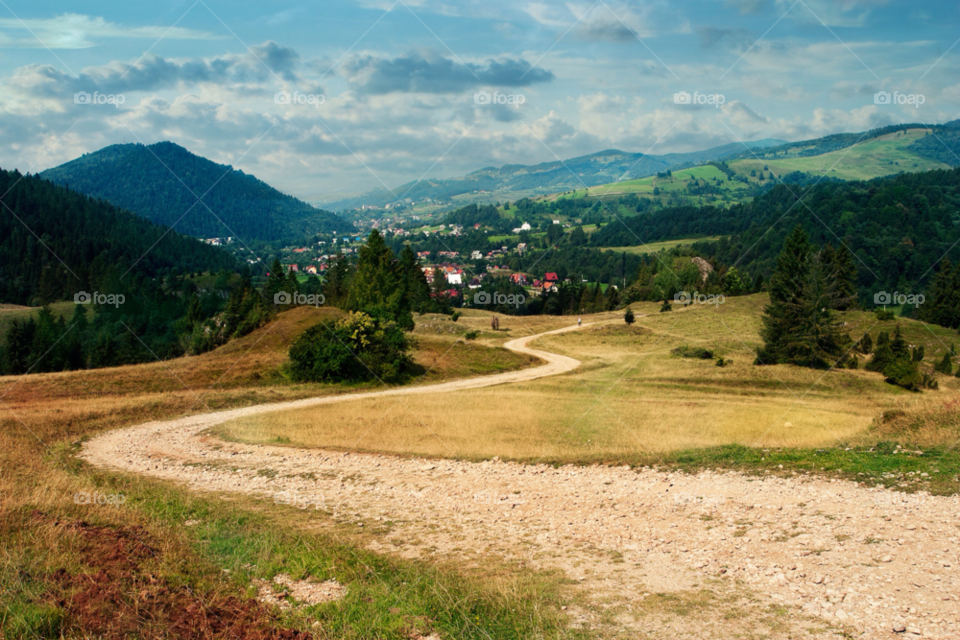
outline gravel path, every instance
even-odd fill
[[[960,556],[960,499],[861,487],[852,482],[804,478],[756,477],[708,471],[689,476],[647,469],[530,465],[492,461],[473,463],[228,443],[202,435],[202,431],[239,416],[389,395],[446,392],[528,380],[572,371],[578,360],[529,348],[532,336],[507,342],[506,348],[542,358],[547,364],[524,370],[440,384],[264,405],[136,426],[103,434],[85,444],[81,456],[96,465],[177,481],[193,490],[251,493],[300,508],[321,509],[336,519],[381,531],[370,548],[409,557],[450,558],[480,564],[489,554],[534,568],[559,568],[580,585],[591,605],[568,609],[574,619],[609,637],[696,638],[764,637],[769,638],[960,638]]]

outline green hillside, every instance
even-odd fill
[[[172,227],[180,233],[204,238],[233,236],[245,241],[297,239],[323,232],[353,232],[353,226],[329,211],[319,209],[275,189],[251,175],[196,155],[171,142],[160,142],[149,146],[138,144],[112,145],[41,173],[42,177],[94,197],[103,199],[157,223]]]
[[[824,175],[845,180],[865,180],[903,172],[915,172],[951,168],[948,164],[922,156],[913,149],[914,144],[932,134],[930,129],[916,128],[890,133],[865,140],[849,147],[813,156],[800,155],[801,148],[792,148],[776,156],[758,153],[758,158],[745,158],[732,161],[728,165],[739,173],[748,173],[752,170],[759,171],[766,166],[778,176],[796,171],[817,175]]]

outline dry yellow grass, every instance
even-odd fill
[[[450,393],[359,401],[249,417],[224,424],[222,431],[252,442],[289,442],[296,445],[463,458],[505,457],[517,459],[563,461],[615,460],[684,449],[730,444],[770,447],[819,447],[856,439],[884,412],[895,411],[902,403],[934,408],[953,395],[955,380],[943,377],[940,391],[930,391],[918,396],[885,384],[879,375],[863,371],[816,371],[787,366],[759,367],[752,365],[764,296],[731,299],[719,307],[696,306],[640,317],[632,328],[623,324],[620,312],[584,318],[598,324],[580,331],[546,337],[530,345],[577,358],[584,364],[572,373],[527,383]],[[671,349],[684,344],[709,348],[733,363],[721,369],[714,361],[672,357]],[[522,326],[510,337],[570,325],[576,318],[509,318]],[[487,321],[487,315],[461,318],[467,324]],[[501,338],[488,332],[482,338],[493,342]],[[637,311],[649,313],[656,305],[647,305]]]

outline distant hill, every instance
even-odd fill
[[[779,174],[800,171],[818,174],[827,172],[833,177],[850,180],[868,179],[903,172],[915,172],[960,166],[960,120],[940,125],[912,124],[895,125],[859,133],[842,133],[811,140],[788,143],[750,152],[741,152],[728,162],[733,167],[749,165],[753,170],[764,163]]]
[[[320,232],[353,232],[353,226],[329,211],[322,210],[276,190],[253,176],[194,154],[171,142],[160,142],[152,145],[132,144],[112,145],[42,172],[42,177],[94,197],[101,198],[159,224],[167,225],[184,234],[205,238],[235,236],[243,240],[272,240],[297,239]]]
[[[56,185],[37,176],[23,176],[19,172],[0,170],[0,191],[4,214],[0,218],[0,302],[23,304],[73,299],[74,294],[81,291],[92,291],[107,280],[120,277],[132,266],[132,275],[150,277],[164,273],[174,267],[182,271],[234,269],[237,263],[227,252],[173,232],[111,204]]]
[[[623,247],[637,245],[638,237],[649,243],[673,238],[724,236],[718,241],[705,240],[693,246],[711,261],[739,265],[753,276],[770,273],[789,231],[800,223],[815,243],[839,245],[841,241],[856,255],[861,301],[869,301],[877,290],[922,293],[938,262],[946,257],[955,263],[960,257],[960,168],[903,174],[866,181],[824,181],[806,190],[779,184],[750,202],[724,207],[679,206],[628,218],[616,224],[607,224],[590,235],[590,244],[599,247]]]
[[[458,178],[444,179],[429,179],[404,184],[392,190],[378,189],[361,196],[327,204],[333,210],[355,209],[363,205],[382,206],[396,202],[398,197],[419,202],[425,199],[447,201],[454,197],[478,191],[495,192],[503,199],[509,200],[531,195],[552,193],[623,180],[635,179],[652,175],[670,168],[689,166],[702,162],[723,158],[743,149],[743,144],[736,143],[690,153],[677,153],[658,156],[610,149],[575,158],[532,165],[505,165],[501,167],[487,167]],[[752,148],[760,149],[783,144],[782,140],[767,139],[745,143]]]

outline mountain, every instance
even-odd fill
[[[320,232],[353,232],[353,226],[329,211],[322,210],[276,190],[253,176],[194,154],[171,142],[160,142],[152,145],[132,144],[112,145],[42,172],[42,177],[136,213],[156,223],[172,227],[181,233],[204,238],[234,236],[243,241],[260,240],[266,241],[297,239]]]
[[[134,277],[151,277],[175,267],[184,271],[234,269],[237,263],[227,252],[173,232],[102,200],[98,200],[57,185],[40,177],[0,170],[0,191],[4,214],[0,218],[0,302],[22,304],[70,299],[80,291],[94,291],[108,280],[121,277],[131,268]]]
[[[660,156],[626,152],[612,149],[561,161],[546,162],[535,165],[505,165],[501,167],[487,167],[458,178],[444,179],[430,179],[407,183],[392,190],[377,189],[361,196],[327,204],[333,210],[343,210],[368,206],[382,206],[396,202],[398,198],[418,202],[423,200],[448,201],[454,197],[481,191],[493,192],[502,199],[509,200],[531,195],[551,193],[629,179],[634,179],[652,175],[670,168],[686,166],[731,155],[743,148],[743,144],[737,143],[689,153],[674,153]],[[783,144],[781,140],[769,139],[745,143],[752,148],[762,149],[771,146]]]

